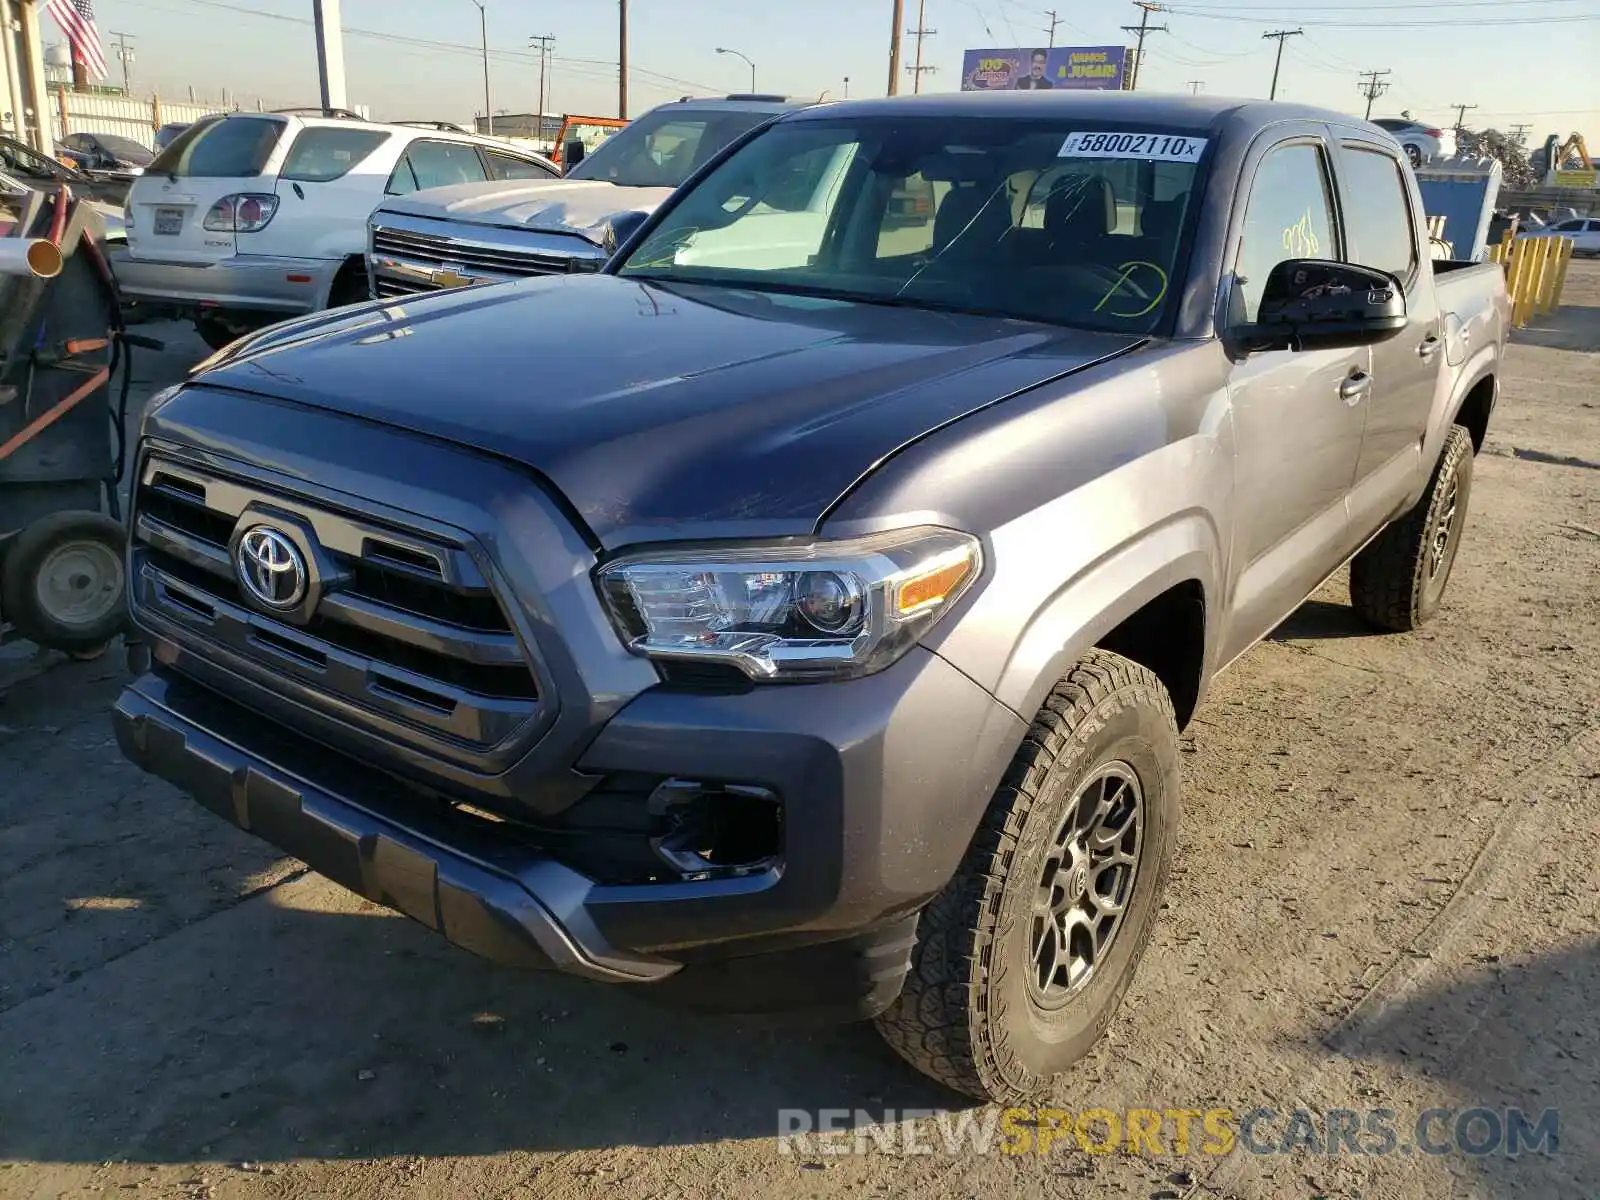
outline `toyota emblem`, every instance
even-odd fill
[[[277,610],[293,609],[306,597],[309,581],[305,559],[292,540],[279,530],[267,525],[258,525],[249,529],[240,537],[234,555],[236,573],[250,597],[262,605]]]

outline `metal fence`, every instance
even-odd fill
[[[219,109],[215,106],[170,102],[154,96],[146,98],[75,92],[61,87],[53,93],[50,113],[52,138],[57,140],[71,133],[99,133],[122,135],[152,149],[154,132],[164,124],[192,122]]]

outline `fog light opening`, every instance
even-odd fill
[[[762,874],[777,864],[782,844],[782,809],[776,793],[760,786],[668,779],[650,794],[649,812],[666,820],[666,832],[650,840],[656,855],[689,881]]]

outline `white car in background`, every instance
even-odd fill
[[[494,180],[559,178],[559,169],[540,155],[442,123],[381,124],[337,110],[289,110],[273,113],[237,113],[202,119],[171,141],[130,190],[125,213],[127,248],[113,259],[124,293],[143,304],[174,307],[193,318],[201,338],[215,348],[267,323],[365,299],[368,291],[365,258],[368,216],[385,197],[456,184]]]
[[[1372,122],[1386,130],[1401,144],[1413,166],[1418,167],[1430,162],[1446,160],[1456,156],[1456,137],[1454,131],[1407,118],[1379,118]]]
[[[1573,241],[1573,256],[1600,256],[1600,218],[1568,218],[1543,228],[1522,233],[1519,237],[1560,237]]]

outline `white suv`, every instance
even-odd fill
[[[201,120],[173,141],[130,189],[126,208],[127,250],[117,255],[116,272],[125,294],[144,303],[175,307],[193,317],[201,337],[214,348],[271,321],[366,299],[368,288],[364,261],[368,215],[386,197],[454,184],[494,180],[559,178],[559,168],[539,155],[441,123],[378,124],[335,110],[289,110],[266,114],[238,113]]]

